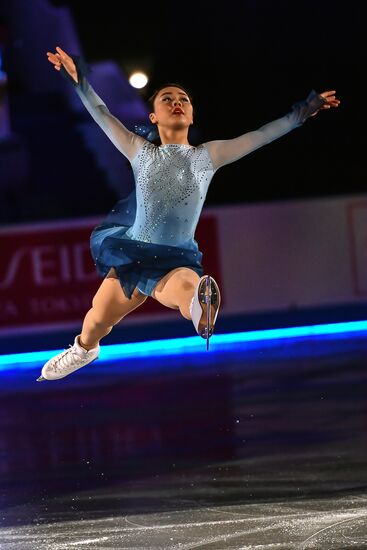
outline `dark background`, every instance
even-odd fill
[[[90,62],[113,57],[127,75],[136,65],[150,72],[151,81],[142,95],[147,98],[156,86],[167,81],[178,81],[189,88],[193,93],[199,141],[230,138],[254,129],[288,112],[293,102],[305,98],[312,88],[320,92],[334,88],[341,102],[340,109],[321,112],[302,127],[218,172],[211,185],[206,204],[232,203],[347,194],[365,192],[363,132],[364,104],[364,90],[361,83],[365,67],[366,55],[363,3],[245,1],[241,2],[228,1],[215,7],[212,2],[153,2],[136,5],[106,1],[96,10],[76,1],[53,1],[53,5],[68,5],[72,11],[86,57]]]
[[[365,98],[362,83],[366,66],[365,21],[362,3],[336,3],[251,1],[237,2],[230,0],[217,6],[210,2],[169,2],[165,1],[130,3],[105,0],[101,5],[72,0],[48,0],[51,6],[69,8],[74,21],[83,56],[90,63],[113,60],[127,77],[136,69],[145,70],[151,79],[146,88],[137,92],[145,102],[157,86],[171,81],[180,83],[192,93],[195,112],[195,125],[189,136],[192,144],[218,139],[229,139],[255,129],[288,113],[294,102],[305,99],[313,88],[319,92],[335,89],[341,102],[340,108],[320,112],[300,127],[218,171],[209,188],[205,205],[217,205],[356,195],[366,192],[364,157]],[[11,186],[9,169],[0,167],[0,178],[9,182],[1,192],[0,219],[6,224],[48,219],[105,215],[122,196],[106,183],[106,173],[96,168],[96,162],[75,132],[76,125],[84,121],[92,122],[86,110],[79,116],[73,115],[61,95],[53,95],[39,87],[38,96],[22,89],[15,75],[26,69],[17,57],[22,31],[13,36],[6,18],[2,20],[2,3],[22,27],[26,13],[21,2],[16,5],[7,0],[0,0],[0,43],[6,44],[3,63],[9,75],[10,116],[12,129],[29,159],[29,177],[18,190]],[[39,51],[32,51],[32,35],[28,35],[29,54],[38,57],[32,61],[40,67],[36,78],[52,67]],[[121,189],[130,185],[131,174],[125,171],[121,176]],[[57,45],[69,49],[64,44],[50,43],[49,50],[54,52]],[[33,23],[42,19],[33,13]],[[54,71],[54,81],[62,77]],[[102,90],[96,90],[104,100]],[[22,62],[28,63],[23,53]]]

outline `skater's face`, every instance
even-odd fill
[[[153,111],[149,116],[151,122],[160,126],[169,127],[173,129],[178,129],[187,127],[193,123],[193,109],[190,98],[186,92],[182,89],[174,86],[168,86],[160,89],[154,100],[153,107]]]

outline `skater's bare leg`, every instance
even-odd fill
[[[103,337],[110,333],[113,327],[124,317],[129,313],[145,302],[147,296],[142,294],[136,288],[130,300],[125,295],[113,267],[100,286],[92,301],[92,307],[87,313],[84,320],[81,334],[79,338],[79,343],[83,348],[88,349],[95,348]]]
[[[192,321],[197,332],[201,336],[207,340],[207,351],[209,348],[209,339],[213,333],[214,327],[217,317],[221,299],[219,287],[213,278],[206,275],[200,278],[196,272],[188,268],[177,268],[169,273],[159,281],[152,294],[152,297],[164,305],[174,309],[179,309],[183,317]]]
[[[199,279],[199,275],[191,269],[182,267],[172,270],[161,279],[155,288],[152,294],[152,297],[167,307],[180,310],[180,312],[184,318],[191,320],[190,307],[191,301],[194,295]]]

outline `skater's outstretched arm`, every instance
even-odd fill
[[[225,165],[233,162],[239,159],[262,146],[271,142],[287,133],[293,129],[303,124],[308,117],[316,115],[319,110],[338,106],[340,102],[335,96],[335,91],[329,91],[318,94],[313,89],[306,100],[295,103],[290,113],[263,126],[255,131],[251,131],[233,139],[212,141],[205,144],[210,154],[215,170]]]
[[[135,156],[140,148],[145,142],[144,138],[130,131],[115,117],[110,112],[105,104],[92,88],[86,77],[80,58],[70,56],[64,51],[60,47],[56,47],[56,53],[47,52],[48,60],[53,64],[55,69],[61,72],[74,86],[81,100],[93,118],[98,124],[118,149],[122,153],[131,161]]]

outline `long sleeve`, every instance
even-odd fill
[[[282,117],[264,125],[257,130],[246,133],[236,138],[228,140],[218,140],[205,143],[210,155],[215,170],[225,165],[233,162],[241,158],[255,150],[271,142],[303,124],[307,118],[320,109],[326,101],[323,97],[312,90],[306,100],[295,103],[292,107],[292,111],[286,115]]]
[[[84,105],[93,118],[120,152],[131,161],[136,155],[140,148],[147,141],[141,137],[127,129],[116,117],[112,115],[103,101],[96,93],[86,78],[87,67],[79,56],[71,56],[77,68],[78,80],[78,84],[62,66],[60,73],[74,85],[76,91]]]

